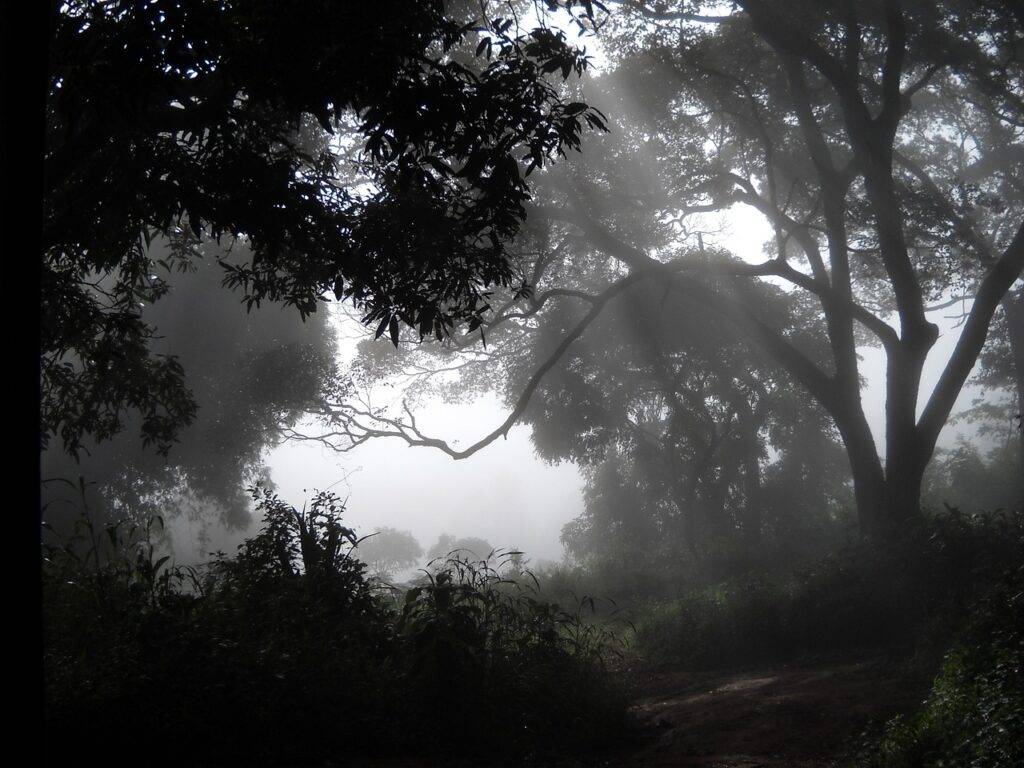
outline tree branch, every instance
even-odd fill
[[[1024,269],[1024,224],[1022,224],[1010,244],[980,284],[974,302],[952,356],[938,381],[918,423],[921,440],[930,454],[945,423],[983,347],[993,315],[1000,302]]]

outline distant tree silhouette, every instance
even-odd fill
[[[1024,397],[1024,286],[1020,286],[1006,294],[1000,304],[999,310],[994,317],[989,342],[981,354],[973,381],[983,388],[983,393],[960,418],[977,424],[982,432],[993,436],[997,440],[1015,445],[1016,463],[1012,473],[1016,478],[1014,484],[1018,500],[1024,500]],[[954,308],[963,304],[962,300],[955,303]]]
[[[85,501],[96,524],[113,517],[129,517],[141,523],[153,516],[184,515],[201,533],[209,522],[217,522],[229,529],[242,529],[251,522],[248,486],[258,481],[267,486],[270,472],[264,463],[266,451],[281,439],[282,433],[335,386],[335,340],[326,312],[317,313],[303,322],[296,313],[276,306],[249,314],[239,303],[224,300],[221,268],[209,257],[196,263],[193,270],[168,278],[173,289],[166,298],[142,310],[142,321],[159,329],[159,336],[149,341],[150,354],[175,354],[188,372],[188,381],[198,407],[196,419],[181,431],[173,451],[165,457],[143,447],[139,432],[140,415],[128,412],[124,418],[125,429],[103,442],[84,438],[77,461],[56,442],[43,452],[41,462],[43,479],[65,478],[76,484],[80,474],[89,484]],[[47,522],[61,527],[79,512],[79,491],[62,482],[47,482],[44,492]],[[158,257],[167,243],[154,243],[154,255]]]
[[[926,472],[923,487],[923,499],[926,505],[939,512],[947,506],[960,510],[1009,511],[1019,507],[1024,500],[1024,479],[1018,473],[1018,438],[1008,436],[1005,423],[1004,430],[991,441],[986,440],[980,447],[963,440],[954,448],[937,450],[935,458]]]
[[[352,554],[368,566],[370,573],[386,579],[392,578],[397,572],[405,570],[415,565],[423,555],[423,549],[411,532],[398,530],[391,527],[382,527],[375,533],[363,538],[354,550]]]
[[[602,116],[584,104],[563,101],[548,76],[582,74],[587,57],[550,26],[522,29],[510,3],[484,2],[467,15],[459,4],[438,0],[363,2],[252,0],[234,3],[192,0],[150,2],[74,0],[59,5],[51,47],[42,286],[43,442],[55,435],[74,454],[86,435],[102,440],[123,429],[126,409],[139,411],[141,437],[164,452],[196,412],[176,358],[150,350],[151,329],[139,310],[167,292],[165,274],[196,258],[197,239],[244,240],[252,256],[242,261],[222,259],[228,285],[241,289],[249,306],[277,300],[310,315],[328,291],[357,305],[367,321],[396,340],[400,323],[442,337],[458,323],[478,324],[491,288],[521,284],[503,246],[517,231],[529,193],[525,173],[578,145],[585,127],[603,128]],[[581,27],[592,22],[593,2],[547,2],[568,9]],[[155,261],[147,246],[159,234],[173,241],[168,257]]]
[[[476,537],[457,537],[451,534],[444,533],[439,536],[438,541],[427,551],[427,557],[431,560],[444,558],[453,552],[461,556],[468,556],[472,558],[482,560],[487,559],[495,549],[490,543],[483,539]]]

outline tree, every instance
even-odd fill
[[[500,1],[473,7],[474,19],[457,4],[432,0],[367,3],[190,0],[146,3],[76,0],[56,4],[49,83],[42,280],[43,442],[56,435],[73,455],[87,435],[104,440],[122,429],[125,411],[138,411],[142,438],[165,452],[196,411],[175,357],[151,354],[152,329],[137,311],[165,294],[167,272],[196,258],[194,238],[240,241],[250,248],[247,261],[222,260],[228,285],[242,290],[250,307],[268,299],[295,306],[304,318],[314,311],[328,290],[353,302],[378,329],[396,339],[400,322],[441,337],[460,322],[474,322],[486,307],[489,288],[516,286],[517,277],[505,257],[503,243],[516,233],[530,191],[523,173],[577,146],[585,126],[602,127],[601,116],[581,103],[562,101],[547,75],[582,73],[588,60],[546,23],[522,30],[513,9]],[[592,21],[592,2],[562,2],[582,28]],[[174,246],[166,259],[155,260],[148,247],[155,236],[169,237]]]
[[[982,394],[960,418],[977,424],[982,434],[993,436],[996,440],[1016,445],[1016,464],[1014,469],[1017,500],[1024,500],[1024,423],[1021,418],[1024,413],[1024,285],[1007,293],[993,321],[990,342],[980,356],[978,370],[973,380],[983,388]]]
[[[696,305],[741,333],[754,353],[768,357],[826,411],[836,426],[849,457],[860,525],[870,535],[886,535],[919,510],[922,480],[942,429],[985,343],[994,314],[1024,269],[1024,214],[1019,181],[1024,175],[1024,65],[1020,52],[1021,6],[1003,2],[777,2],[738,0],[730,13],[714,13],[699,2],[653,3],[621,2],[607,41],[615,71],[602,105],[628,106],[633,122],[618,123],[621,150],[600,175],[586,168],[546,176],[551,196],[532,207],[530,215],[551,221],[558,237],[581,241],[606,281],[602,289],[583,293],[553,285],[566,262],[550,254],[537,259],[549,287],[515,303],[509,314],[524,315],[551,301],[577,301],[586,308],[528,380],[507,421],[473,445],[458,450],[420,432],[408,418],[371,422],[357,413],[355,433],[399,436],[414,445],[432,445],[463,459],[501,436],[523,415],[540,382],[606,309],[632,286],[649,281],[663,287],[670,301]],[[724,212],[739,205],[762,215],[774,232],[765,257],[707,259],[693,236],[700,217]],[[766,280],[786,286],[794,303],[813,306],[817,331],[827,342],[827,357],[810,354],[799,334],[738,299],[741,285]],[[947,301],[954,294],[972,297],[954,352],[933,390],[921,397],[921,372],[938,335],[929,304]],[[858,345],[879,344],[887,357],[885,436],[881,452],[865,418]],[[707,276],[718,276],[728,290],[707,286]]]
[[[160,329],[159,337],[149,339],[150,354],[174,354],[189,371],[189,381],[198,409],[195,420],[180,431],[177,445],[167,457],[146,449],[139,434],[139,415],[126,414],[125,429],[106,440],[83,440],[81,455],[76,459],[54,444],[42,453],[41,461],[47,522],[59,526],[80,511],[79,491],[55,480],[62,477],[76,486],[79,475],[89,483],[85,501],[96,525],[110,518],[128,517],[142,523],[154,516],[188,515],[189,521],[203,527],[213,519],[232,531],[245,528],[251,521],[248,487],[257,482],[269,487],[269,471],[264,462],[265,452],[333,386],[337,375],[335,338],[326,313],[317,313],[303,322],[296,314],[278,306],[250,314],[238,303],[223,300],[222,273],[215,260],[216,250],[207,246],[204,259],[168,279],[172,289],[166,298],[142,310],[142,321]],[[157,258],[166,244],[154,243]]]
[[[588,342],[574,345],[536,388],[523,418],[532,428],[539,455],[548,460],[571,460],[586,467],[597,467],[608,457],[620,467],[619,474],[638,485],[645,503],[630,510],[629,505],[607,514],[652,517],[665,555],[703,557],[716,545],[763,552],[768,544],[795,543],[842,510],[847,470],[834,434],[822,412],[795,397],[787,379],[748,350],[732,329],[690,305],[662,305],[663,291],[652,285],[638,285],[623,293],[589,329]],[[508,384],[513,392],[521,391],[524,380],[565,333],[568,318],[552,310],[520,371]],[[752,284],[739,296],[745,303],[777,317],[791,327],[800,327],[804,319],[773,286]],[[775,490],[782,477],[790,484],[788,499]],[[598,478],[606,487],[614,474],[598,473],[588,487]],[[804,490],[803,499],[794,500],[796,489]]]
[[[403,571],[415,565],[423,555],[423,549],[411,532],[398,530],[390,527],[382,527],[372,534],[361,539],[353,552],[356,557],[366,563],[372,573],[386,580],[390,580],[396,572]]]
[[[484,560],[489,559],[495,552],[494,547],[486,540],[476,537],[456,537],[450,534],[444,533],[439,536],[438,540],[427,552],[428,559],[433,560],[442,559],[453,554],[463,557],[469,557]]]
[[[966,512],[980,511],[993,512],[999,510],[1010,511],[1020,506],[1024,498],[1016,465],[1017,454],[1015,441],[1003,439],[995,442],[988,451],[982,451],[976,446],[964,442],[952,449],[939,451],[925,475],[923,497],[926,504],[938,511],[948,506]]]

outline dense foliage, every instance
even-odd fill
[[[1024,764],[1024,572],[1019,565],[1015,571],[1010,571],[997,590],[981,602],[971,623],[945,658],[930,694],[920,711],[890,721],[881,737],[865,736],[866,745],[852,764],[865,768],[998,768]]]
[[[954,406],[996,322],[999,380],[1021,381],[1019,277],[1024,266],[1021,87],[1024,81],[1019,6],[1000,2],[839,2],[743,0],[731,3],[635,1],[617,5],[601,35],[607,60],[600,76],[582,83],[579,98],[613,115],[613,131],[588,142],[587,151],[543,176],[529,218],[532,239],[518,250],[533,289],[526,297],[503,291],[505,302],[484,327],[499,353],[468,351],[469,339],[454,342],[439,368],[463,372],[470,362],[500,366],[511,411],[508,420],[466,448],[421,432],[408,415],[337,406],[332,427],[342,443],[383,434],[464,457],[483,449],[528,414],[550,378],[552,395],[579,394],[575,434],[583,444],[595,435],[588,406],[615,399],[619,377],[587,376],[580,363],[599,371],[602,352],[621,362],[642,361],[650,340],[676,331],[679,319],[705,315],[704,324],[736,336],[751,367],[762,367],[804,404],[813,401],[843,445],[853,482],[855,508],[862,531],[885,538],[920,512],[923,476]],[[869,368],[862,351],[874,345],[884,357],[884,433],[876,429],[864,386]],[[961,307],[955,346],[935,378],[924,367],[937,357],[939,311]],[[670,384],[686,390],[698,372],[722,378],[707,355],[692,355],[692,367],[665,369]],[[654,325],[624,308],[632,292],[643,289]],[[723,227],[757,220],[756,237],[723,237]],[[713,404],[727,413],[729,393],[759,404],[740,381]],[[615,313],[627,323],[612,345],[604,341]]]
[[[516,287],[517,278],[503,244],[516,233],[530,192],[524,174],[578,145],[585,127],[603,128],[602,117],[583,103],[563,101],[548,76],[582,74],[588,59],[561,31],[542,23],[525,30],[503,1],[471,7],[435,0],[365,3],[190,0],[148,3],[79,0],[55,5],[47,114],[46,187],[42,269],[43,439],[58,435],[66,450],[76,453],[85,435],[103,439],[121,430],[125,410],[139,411],[142,438],[165,451],[195,410],[174,356],[150,354],[151,329],[138,310],[166,293],[165,271],[195,258],[194,238],[243,239],[252,252],[243,262],[224,261],[227,284],[243,289],[248,302],[282,301],[308,316],[328,292],[352,300],[379,329],[397,338],[399,322],[441,337],[460,321],[479,321],[491,286]],[[148,248],[156,234],[172,238],[176,246],[167,258],[156,260]],[[569,1],[566,6],[582,29],[593,12],[593,3]]]
[[[605,668],[609,636],[503,578],[483,564],[453,557],[433,572],[427,582],[396,598],[373,590],[362,563],[350,556],[356,533],[342,524],[340,501],[321,493],[299,512],[264,490],[255,496],[266,525],[232,557],[222,555],[203,569],[174,567],[153,548],[147,528],[116,524],[99,530],[82,520],[76,537],[44,545],[47,719],[49,759],[54,765],[100,743],[110,764],[311,764],[369,755],[402,754],[460,756],[505,763],[552,751],[584,751],[621,735],[626,724],[624,696]]]
[[[370,574],[386,581],[390,580],[396,573],[410,568],[418,563],[423,554],[422,546],[409,531],[403,531],[385,526],[360,540],[353,555],[366,564]]]
[[[47,103],[41,312],[44,517],[61,527],[80,500],[89,511],[67,539],[45,524],[42,566],[47,743],[52,764],[78,763],[91,748],[112,764],[321,765],[413,757],[443,764],[534,763],[607,746],[628,731],[627,696],[609,661],[623,647],[646,666],[669,666],[667,690],[750,665],[842,663],[867,657],[938,676],[923,707],[866,736],[856,761],[865,768],[1004,767],[1024,762],[1024,430],[1024,97],[1024,9],[1004,0],[624,0],[608,10],[592,0],[151,0],[54,1]],[[321,492],[299,511],[274,495],[264,457],[284,435],[346,452],[382,437],[466,459],[523,423],[527,425],[542,460],[575,463],[585,479],[583,511],[562,530],[568,558],[539,585],[518,551],[498,551],[483,539],[442,534],[411,584],[391,583],[425,554],[410,533],[387,528],[360,540],[336,495]],[[239,529],[255,505],[263,528],[236,551],[191,568],[172,563],[156,513],[208,516]],[[416,405],[498,393],[509,415],[474,442],[459,444],[423,432]],[[340,373],[324,303],[332,293],[369,327],[350,370]],[[586,598],[571,612],[555,603],[571,593],[604,595],[636,623],[626,642]],[[601,31],[601,76],[582,81],[590,59],[565,31]],[[951,418],[971,423],[977,433],[952,449],[938,441]],[[954,413],[969,377],[985,390],[971,409]],[[761,232],[726,232],[738,209],[757,218]],[[551,166],[594,129],[588,152]],[[941,335],[956,336],[934,370]]]
[[[710,668],[790,660],[809,655],[879,650],[904,656],[919,655],[923,661],[946,648],[952,633],[961,627],[972,609],[1006,570],[1024,562],[1024,512],[967,515],[953,509],[922,521],[898,540],[883,546],[855,541],[816,562],[788,571],[783,563],[773,572],[761,571],[686,591],[681,597],[647,604],[636,624],[638,648],[651,659],[670,659],[690,668]]]
[[[536,390],[523,418],[531,426],[538,453],[548,460],[571,460],[583,466],[587,479],[584,514],[565,527],[562,540],[573,559],[595,569],[632,564],[679,579],[723,559],[763,561],[823,550],[828,533],[852,513],[848,467],[839,438],[824,412],[803,400],[788,380],[759,356],[750,354],[734,330],[692,307],[663,305],[664,291],[644,284],[628,291],[592,325],[593,337],[566,352],[563,364],[549,372]],[[750,306],[772,314],[796,332],[806,318],[779,293],[762,285],[732,290]],[[520,389],[526,376],[566,332],[564,319],[552,312],[521,367],[512,371],[511,391]],[[821,340],[806,332],[803,342],[811,349]]]
[[[333,385],[336,375],[336,340],[326,312],[317,313],[304,322],[295,314],[277,306],[250,313],[237,301],[225,297],[221,284],[222,274],[212,248],[186,272],[177,273],[168,280],[172,289],[164,299],[142,310],[142,320],[159,329],[159,336],[148,341],[152,354],[173,354],[188,372],[190,388],[198,409],[192,424],[180,430],[175,448],[165,457],[146,447],[139,433],[141,415],[125,413],[125,429],[105,440],[83,439],[81,453],[75,460],[54,443],[42,453],[44,519],[55,525],[71,524],[84,500],[79,497],[78,477],[87,482],[85,501],[96,524],[128,517],[140,524],[156,513],[170,518],[185,517],[199,544],[218,529],[239,530],[251,523],[251,502],[245,488],[270,476],[265,461],[266,451],[282,439],[282,431],[300,419]],[[167,248],[165,243],[153,243],[157,256]],[[235,256],[243,256],[244,249],[235,247]]]

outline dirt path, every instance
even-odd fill
[[[669,667],[630,672],[639,691],[633,709],[639,722],[639,737],[611,753],[530,764],[547,768],[828,768],[870,721],[881,722],[901,712],[913,711],[925,697],[930,683],[926,677],[912,677],[876,661],[839,663],[834,661],[709,673],[692,673]],[[357,765],[376,768],[437,768],[442,765],[464,767],[477,764],[410,759]]]
[[[614,768],[685,766],[695,768],[820,768],[829,764],[851,737],[855,736],[870,722],[913,709],[925,696],[927,685],[924,681],[897,674],[874,662],[809,666],[784,666],[721,674],[695,674],[666,669],[638,673],[641,696],[635,707],[645,734],[640,745],[603,763]]]

